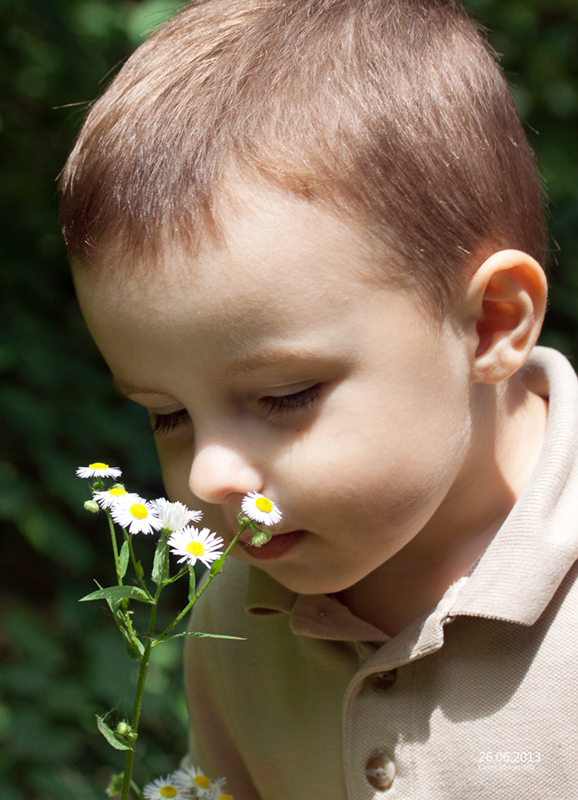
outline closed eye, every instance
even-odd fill
[[[168,414],[158,414],[151,411],[150,414],[152,431],[153,435],[161,435],[166,434],[173,430],[178,426],[187,422],[190,420],[187,410],[184,408]]]
[[[267,417],[272,417],[279,412],[286,413],[296,412],[313,406],[320,396],[322,388],[322,384],[317,384],[294,393],[278,396],[267,396],[260,399],[261,406]]]
[[[322,389],[322,384],[317,384],[290,394],[279,396],[267,396],[260,399],[261,408],[267,418],[272,418],[279,413],[293,413],[312,407],[320,396]],[[160,414],[150,411],[151,426],[153,435],[166,435],[179,426],[191,421],[187,410],[183,408],[167,414]]]

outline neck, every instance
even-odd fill
[[[476,394],[473,399],[474,429],[472,443],[456,481],[429,521],[405,547],[361,581],[340,594],[339,598],[354,614],[394,637],[410,623],[435,607],[449,586],[466,573],[476,562],[495,536],[528,482],[537,463],[544,439],[547,415],[547,402],[529,391],[519,377],[513,376],[507,383],[497,386],[476,385]]]

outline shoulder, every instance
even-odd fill
[[[222,572],[216,576],[195,605],[192,612],[189,626],[189,630],[203,630],[219,633],[223,633],[223,626],[227,627],[231,624],[242,623],[246,617],[245,606],[250,570],[249,565],[234,558],[228,558],[224,564]]]

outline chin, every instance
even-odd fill
[[[349,579],[345,577],[341,579],[331,575],[322,576],[309,573],[304,574],[303,565],[295,565],[294,569],[289,568],[281,570],[273,569],[265,569],[275,580],[289,590],[299,594],[309,595],[322,594],[330,595],[342,592],[356,584],[363,576]],[[258,567],[263,568],[259,563]]]

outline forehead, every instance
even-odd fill
[[[235,182],[220,193],[215,210],[216,235],[206,234],[200,247],[193,252],[176,242],[169,242],[159,255],[133,261],[121,248],[112,248],[93,266],[75,268],[75,281],[82,304],[88,311],[97,304],[111,314],[116,308],[124,314],[128,306],[138,310],[172,303],[176,312],[184,291],[203,297],[208,325],[216,312],[227,312],[232,318],[239,312],[267,311],[260,298],[273,291],[279,296],[299,303],[318,296],[354,294],[369,282],[387,285],[395,276],[387,254],[369,234],[361,223],[353,219],[345,219],[333,211],[280,189],[272,184],[261,182]]]

